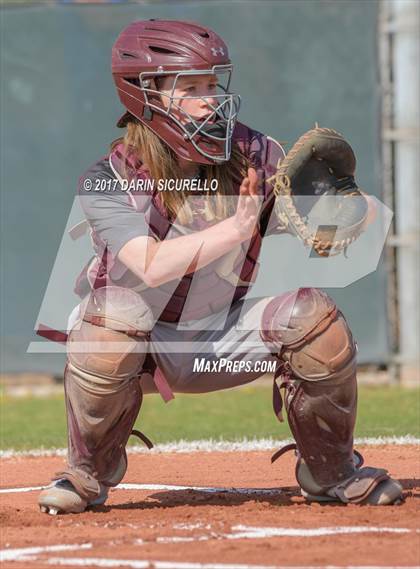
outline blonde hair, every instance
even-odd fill
[[[123,142],[126,151],[130,150],[134,152],[137,158],[141,160],[149,170],[151,178],[155,180],[176,179],[182,179],[183,175],[175,154],[154,132],[138,121],[128,121],[125,136],[114,141],[111,145],[112,150],[118,143]],[[216,222],[234,214],[236,207],[236,202],[233,196],[233,184],[241,181],[247,174],[247,169],[251,164],[235,143],[233,146],[230,160],[219,165],[202,165],[209,188],[211,180],[217,179],[218,183],[217,190],[206,192],[206,196],[204,213],[206,220]],[[161,191],[159,195],[166,210],[171,218],[176,218],[181,225],[187,225],[193,221],[193,213],[187,199],[191,192],[173,191]]]

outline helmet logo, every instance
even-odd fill
[[[217,47],[212,47],[211,50],[213,56],[221,55],[224,56],[225,54],[223,47],[219,46],[221,47],[215,48]]]

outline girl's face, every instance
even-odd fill
[[[150,79],[140,79],[141,86],[144,91],[146,103],[153,109],[165,114],[172,121],[178,125],[180,132],[175,136],[182,136],[184,141],[188,141],[199,153],[212,161],[225,161],[229,159],[231,151],[231,140],[240,104],[240,97],[230,91],[231,66],[215,66],[211,70],[178,72],[170,75],[158,74]]]
[[[175,89],[173,89],[175,76],[168,76],[159,78],[159,90],[161,94],[161,99],[165,108],[169,108],[172,99],[171,113],[183,124],[190,122],[191,118],[197,120],[203,120],[209,116],[214,110],[211,106],[216,107],[218,103],[214,95],[218,94],[218,79],[216,75],[210,74],[200,75],[179,76],[176,82]]]

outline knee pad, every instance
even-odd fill
[[[138,294],[129,289],[111,286],[97,289],[82,303],[80,311],[82,320],[71,331],[68,338],[67,350],[69,364],[73,370],[78,372],[78,376],[101,389],[113,383],[117,383],[122,387],[125,383],[138,375],[142,369],[147,353],[150,331],[153,326],[153,316],[149,307]]]
[[[309,381],[314,381],[333,378],[336,374],[345,368],[349,368],[354,371],[355,364],[356,346],[349,328],[344,317],[337,308],[333,300],[323,291],[313,288],[305,288],[274,298],[265,309],[263,315],[261,336],[265,343],[272,349],[277,350],[281,359],[288,364],[296,377]]]

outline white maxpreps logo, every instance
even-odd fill
[[[219,47],[217,48],[213,47],[212,46],[211,51],[214,56],[217,56],[218,54],[223,56],[225,55],[223,47]]]

